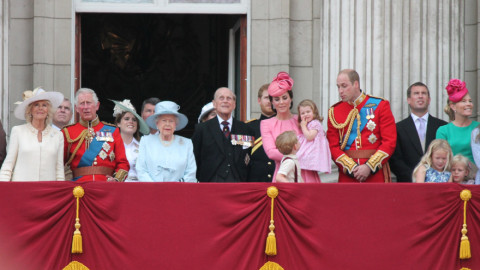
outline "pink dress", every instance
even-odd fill
[[[324,131],[320,121],[315,119],[311,121],[307,124],[307,128],[310,130],[314,129],[318,131],[316,136],[312,141],[307,141],[303,133],[299,134],[298,137],[301,146],[297,154],[298,159],[300,166],[302,170],[309,170],[327,173],[331,173],[331,155],[327,138]]]
[[[286,120],[280,120],[275,117],[268,119],[262,120],[260,123],[260,128],[262,137],[263,147],[267,155],[270,159],[274,160],[276,166],[275,171],[272,182],[275,182],[277,172],[280,167],[280,163],[284,155],[277,150],[275,143],[276,137],[285,131],[291,130],[295,131],[297,135],[302,134],[300,127],[298,126],[297,115],[293,115],[292,119]],[[302,170],[301,174],[303,179],[305,183],[320,183],[320,177],[316,171]]]

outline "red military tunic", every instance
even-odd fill
[[[365,164],[371,169],[372,173],[366,180],[366,182],[390,182],[390,172],[387,161],[393,153],[396,146],[396,127],[394,118],[388,101],[383,99],[366,95],[362,92],[360,96],[354,103],[344,102],[340,102],[332,106],[329,110],[329,115],[327,135],[330,147],[332,158],[336,163],[339,168],[339,182],[358,182],[353,176],[352,170],[359,165]],[[357,125],[360,118],[360,126]],[[360,136],[357,135],[360,130]]]
[[[100,122],[98,118],[91,121],[91,132],[88,131],[88,122],[81,120],[78,123],[64,127],[62,130],[64,137],[64,161],[66,165],[70,165],[73,175],[73,180],[78,182],[93,181],[107,181],[107,175],[113,176],[120,181],[124,181],[129,170],[129,163],[126,157],[124,144],[118,128],[113,133],[99,133],[101,129],[112,132],[115,126]],[[89,164],[83,164],[86,162],[81,160],[84,155],[90,140],[89,137],[93,137],[92,140],[97,140],[101,146],[100,151],[92,152],[95,157]]]

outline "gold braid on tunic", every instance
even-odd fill
[[[70,156],[68,160],[65,165],[69,165],[72,161],[83,142],[89,133],[88,129],[84,129],[77,138],[73,139],[71,139],[68,129],[65,128],[64,130],[66,139],[69,144],[68,149],[68,153],[70,152],[70,148],[72,144],[73,143],[79,141],[76,147],[73,152]]]
[[[359,141],[360,146],[361,148],[361,141],[360,124],[361,126],[360,115],[358,110],[355,106],[349,113],[345,122],[340,124],[337,122],[334,116],[334,109],[335,108],[331,107],[328,112],[328,117],[334,128],[338,129],[340,140],[340,144],[341,144],[340,148],[342,151],[345,147],[348,141],[347,139],[349,138],[352,128],[355,117],[357,120],[357,137]],[[343,130],[348,124],[347,132],[345,136],[344,135],[344,130]]]

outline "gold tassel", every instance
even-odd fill
[[[278,264],[274,262],[269,261],[263,265],[259,270],[284,270],[284,268],[283,268]]]
[[[459,270],[472,270],[469,268],[463,267]]]
[[[88,270],[90,269],[81,263],[77,261],[72,261],[65,267],[61,270]]]
[[[278,190],[276,187],[272,186],[267,189],[267,194],[271,199],[271,218],[269,228],[270,232],[268,234],[266,242],[266,247],[265,251],[266,255],[272,256],[277,255],[276,240],[274,229],[275,229],[273,216],[274,212],[274,200],[278,195]]]
[[[76,186],[73,191],[73,194],[76,199],[76,218],[75,229],[73,237],[72,246],[72,253],[83,253],[82,244],[82,236],[80,230],[79,230],[81,226],[79,220],[79,199],[83,197],[84,195],[84,189],[80,186]]]
[[[467,259],[471,258],[470,243],[468,238],[466,234],[467,234],[466,213],[467,203],[469,199],[471,199],[472,195],[470,190],[464,189],[466,190],[462,190],[460,194],[460,198],[464,201],[463,222],[463,226],[461,231],[462,235],[460,244],[459,257],[461,259]]]

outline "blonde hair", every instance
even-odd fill
[[[317,119],[315,120],[323,121],[323,117],[319,115],[319,113],[318,109],[316,105],[313,100],[308,99],[304,99],[306,100],[303,100],[298,104],[297,109],[299,115],[298,120],[298,121],[300,124],[302,120],[300,116],[300,107],[309,107],[312,109],[313,115],[313,119],[311,120]]]
[[[41,101],[45,101],[47,103],[48,109],[47,116],[45,120],[45,124],[49,126],[52,122],[53,116],[56,110],[56,108],[53,108],[51,102],[48,100],[39,100],[29,104],[25,110],[25,118],[27,123],[31,123],[33,117],[31,113],[34,104],[35,104]]]
[[[468,171],[468,174],[467,174],[465,179],[463,180],[473,179],[476,177],[475,176],[477,169],[475,165],[466,157],[460,154],[456,154],[452,159],[451,164],[452,169],[454,167],[452,166],[459,164],[463,164]]]
[[[456,120],[455,119],[455,113],[450,106],[450,105],[455,104],[455,103],[450,100],[448,100],[447,104],[444,108],[444,112],[449,116],[450,121]]]
[[[298,139],[296,134],[295,132],[290,130],[291,131],[286,131],[280,134],[276,139],[275,144],[280,153],[284,154],[282,155],[287,155],[292,153],[294,146],[298,143]]]
[[[443,171],[450,171],[451,167],[452,156],[453,156],[451,148],[449,144],[446,140],[440,139],[434,139],[430,144],[427,150],[427,151],[421,159],[417,166],[415,168],[413,172],[413,178],[418,170],[421,166],[428,165],[428,167],[432,167],[432,157],[433,153],[439,150],[443,150],[443,151],[447,152],[447,161],[446,163]]]

